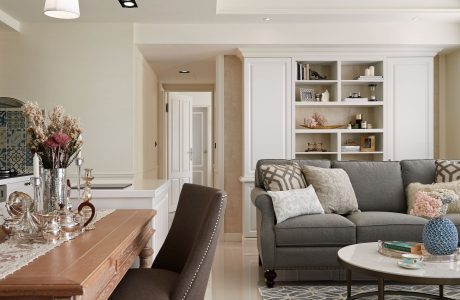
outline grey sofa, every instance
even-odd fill
[[[433,183],[435,179],[435,160],[409,160],[398,162],[371,162],[349,161],[309,160],[260,160],[257,164],[255,178],[255,186],[250,197],[257,208],[257,238],[260,261],[263,268],[267,287],[273,287],[277,270],[340,270],[337,258],[337,251],[344,246],[357,243],[370,242],[381,240],[396,240],[421,241],[423,227],[427,221],[425,219],[407,214],[405,187],[412,182],[419,182],[425,184]],[[359,208],[362,212],[349,215],[326,214],[320,215],[305,215],[289,219],[277,225],[271,198],[264,189],[259,167],[264,164],[291,164],[295,161],[301,165],[309,165],[326,168],[343,168],[349,176],[358,201]],[[460,214],[451,214],[446,216],[451,219],[460,231]]]

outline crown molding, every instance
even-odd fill
[[[444,49],[444,47],[422,46],[418,47],[412,46],[398,46],[392,47],[384,46],[380,47],[376,46],[358,46],[354,45],[349,47],[339,46],[298,47],[290,47],[282,48],[278,47],[256,48],[238,48],[238,55],[242,60],[246,57],[290,57],[313,56],[329,56],[344,55],[355,56],[368,55],[379,56],[429,56],[434,57]]]

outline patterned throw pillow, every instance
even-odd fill
[[[293,189],[299,189],[306,188],[307,186],[306,182],[301,170],[300,166],[296,163],[290,165],[264,165],[260,166],[264,186],[267,191],[283,191]]]
[[[436,181],[437,183],[444,182],[450,182],[458,180],[460,180],[460,162],[458,161],[442,160],[436,160],[435,164],[436,166]]]
[[[311,185],[304,189],[294,189],[286,191],[276,191],[278,192],[268,191],[268,193],[272,199],[277,222],[280,223],[286,220],[286,219],[308,214],[324,214],[324,211],[312,185]]]
[[[417,182],[409,184],[406,189],[407,201],[407,213],[409,214],[413,208],[415,204],[416,196],[415,196],[418,191],[430,192],[439,189],[448,189],[453,191],[460,196],[460,181],[454,181],[452,182],[445,182],[429,184],[422,184]],[[447,213],[460,213],[460,200],[448,205]]]
[[[308,183],[314,187],[325,213],[348,214],[358,212],[358,204],[356,196],[348,175],[343,169],[328,169],[304,165],[302,170]]]

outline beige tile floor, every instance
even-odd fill
[[[205,300],[234,300],[238,299],[245,300],[260,300],[261,298],[258,291],[258,287],[264,284],[263,275],[258,265],[258,253],[255,239],[251,240],[245,240],[242,242],[220,242],[217,248],[213,265],[206,293]]]

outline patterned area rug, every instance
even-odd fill
[[[342,285],[331,286],[315,285],[307,285],[303,286],[275,286],[274,288],[270,289],[266,287],[260,287],[259,290],[263,300],[289,300],[294,299],[319,300],[346,299],[346,286]],[[387,285],[384,290],[399,290],[419,292],[428,293],[436,295],[438,294],[438,286],[420,286],[398,285]],[[444,295],[454,299],[460,299],[460,286],[446,286],[444,289]],[[376,291],[376,285],[352,285],[352,295],[364,292]],[[400,296],[390,295],[385,297],[386,300],[417,300],[426,299],[426,298],[407,296]],[[361,298],[359,299],[372,300],[377,299],[377,296]]]

